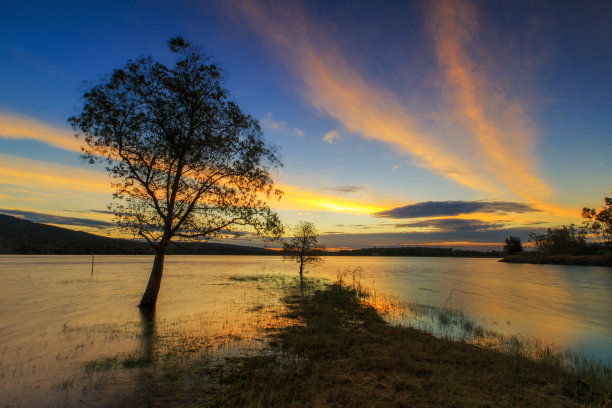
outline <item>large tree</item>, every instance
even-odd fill
[[[280,236],[282,227],[278,217],[266,204],[271,195],[281,195],[274,187],[269,169],[280,164],[274,150],[264,142],[259,123],[251,116],[246,114],[232,101],[223,85],[222,71],[199,50],[180,38],[169,40],[170,50],[177,55],[177,63],[169,67],[148,57],[131,60],[122,68],[114,70],[111,74],[84,94],[82,113],[68,119],[79,136],[88,144],[82,156],[91,163],[104,162],[109,173],[114,177],[115,199],[109,207],[115,212],[117,225],[146,240],[156,252],[150,277],[139,307],[150,309],[155,307],[162,277],[165,252],[172,240],[208,239],[234,233],[251,225],[259,235]]]

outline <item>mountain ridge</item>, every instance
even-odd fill
[[[153,250],[148,243],[135,240],[105,237],[89,233],[45,224],[37,223],[8,215],[0,214],[0,254],[109,254],[134,254],[154,254]],[[277,252],[268,249],[238,245],[202,242],[181,242],[171,246],[167,254],[190,254],[233,255],[246,254],[251,255],[260,254],[271,255]]]

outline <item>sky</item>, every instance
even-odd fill
[[[612,189],[612,2],[603,1],[303,1],[228,0],[224,1],[25,1],[0,3],[0,212],[34,221],[101,234],[117,235],[107,208],[113,193],[104,168],[90,165],[80,158],[80,145],[66,119],[80,112],[83,92],[130,59],[148,55],[168,65],[175,63],[166,41],[179,35],[201,48],[224,69],[226,87],[242,109],[259,120],[267,141],[278,149],[283,165],[272,172],[284,196],[270,203],[288,226],[303,220],[315,222],[323,242],[331,249],[379,246],[441,246],[457,248],[500,249],[505,238],[512,235],[527,241],[529,233],[565,224],[580,224],[582,206],[598,208]]]

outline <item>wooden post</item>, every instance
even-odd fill
[[[95,255],[92,255],[92,259],[91,272],[91,277],[93,277],[94,269],[94,265]]]

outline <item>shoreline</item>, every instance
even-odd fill
[[[565,265],[588,266],[612,267],[612,256],[608,255],[558,255],[525,254],[521,255],[510,255],[503,258],[498,262],[515,263],[542,264]]]
[[[573,368],[564,364],[564,356],[547,348],[530,358],[527,350],[516,344],[502,352],[482,346],[436,337],[424,331],[391,325],[385,322],[379,312],[367,303],[367,296],[357,288],[336,283],[317,288],[303,297],[295,289],[284,297],[285,309],[280,316],[293,322],[270,330],[267,349],[256,353],[225,358],[223,362],[195,361],[181,369],[176,376],[161,375],[149,378],[138,392],[127,397],[126,406],[164,406],[169,403],[177,406],[250,407],[272,406],[281,407],[335,407],[339,406],[388,407],[491,406],[538,407],[561,406],[567,407],[604,406],[612,397],[612,372],[609,367],[590,366]]]

